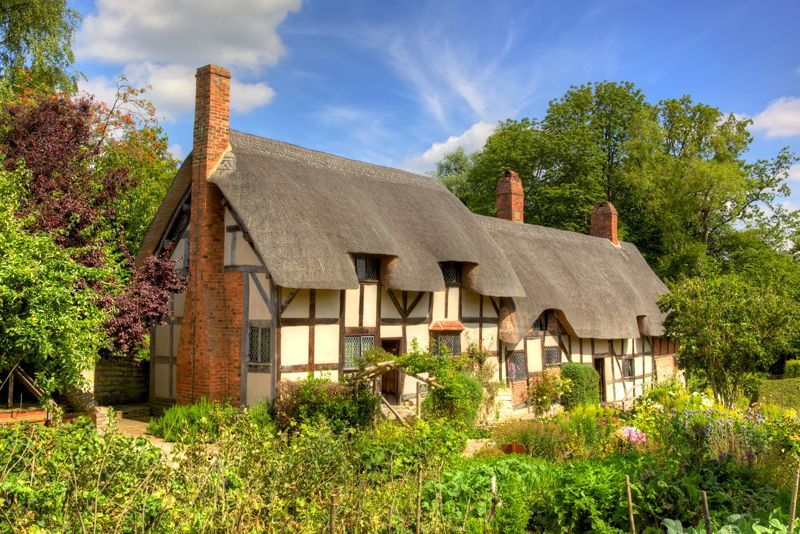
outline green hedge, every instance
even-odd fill
[[[573,363],[566,363],[561,368],[561,376],[562,380],[568,379],[571,383],[570,390],[562,394],[561,401],[565,409],[569,410],[577,406],[585,404],[597,404],[600,402],[599,387],[600,376],[595,369],[589,365]]]
[[[316,378],[310,378],[295,382],[279,382],[277,390],[277,394],[273,404],[274,419],[278,428],[284,430],[292,428],[297,429],[301,423],[314,423],[321,419],[326,420],[337,433],[352,428],[363,428],[369,426],[378,404],[378,398],[366,387],[362,387],[355,391],[351,388],[340,384],[333,383],[326,379]]]
[[[788,360],[785,364],[784,378],[800,378],[800,360]]]

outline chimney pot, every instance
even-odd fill
[[[524,223],[524,193],[521,181],[518,174],[508,169],[498,181],[495,192],[496,200],[496,213],[497,217],[515,222]]]
[[[591,213],[590,228],[590,235],[605,238],[611,241],[615,246],[619,246],[618,231],[618,215],[617,211],[611,202],[598,202],[594,207]]]

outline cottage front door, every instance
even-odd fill
[[[381,393],[393,397],[393,402],[398,403],[400,395],[399,387],[400,377],[399,370],[395,369],[384,373],[381,378]],[[382,349],[391,354],[396,356],[400,354],[401,339],[383,339],[381,342]]]

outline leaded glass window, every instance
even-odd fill
[[[527,360],[525,352],[517,351],[508,354],[508,378],[511,380],[526,380],[528,376],[527,365]]]
[[[271,352],[270,351],[271,341],[270,328],[254,326],[249,326],[249,363],[270,363]]]
[[[431,352],[434,354],[439,354],[442,352],[441,348],[445,346],[451,355],[461,355],[461,334],[457,332],[455,333],[443,333],[435,334],[432,339],[432,348]]]
[[[630,358],[622,359],[622,372],[624,378],[633,378],[635,375],[634,359]]]
[[[375,336],[345,336],[345,347],[344,370],[353,370],[358,368],[358,360],[363,353],[375,346]]]
[[[557,347],[545,347],[544,362],[545,366],[555,366],[560,365],[561,361],[561,350]]]
[[[378,258],[364,257],[356,257],[354,259],[357,277],[359,281],[379,281],[380,265],[380,261]]]
[[[461,279],[461,265],[456,262],[441,262],[440,264],[444,280],[447,286],[456,286],[460,285]]]

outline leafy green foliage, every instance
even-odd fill
[[[333,383],[326,379],[309,377],[305,380],[294,382],[280,382],[273,406],[276,425],[282,430],[296,428],[302,424],[324,420],[334,429],[339,432],[346,431],[353,428],[363,428],[369,426],[378,404],[378,399],[364,383],[357,387],[351,387]]]
[[[47,393],[82,381],[81,372],[92,368],[99,352],[108,342],[104,328],[108,316],[98,305],[98,295],[90,286],[103,283],[111,276],[107,269],[87,267],[76,262],[47,235],[31,234],[25,230],[26,220],[17,217],[22,189],[28,175],[22,171],[8,172],[0,169],[0,256],[4,259],[0,264],[0,369],[10,370],[18,363],[34,374],[37,384]]]
[[[763,380],[760,385],[760,400],[765,403],[775,404],[787,408],[791,408],[800,411],[800,396],[797,391],[800,391],[800,377],[795,378],[771,379]]]
[[[784,378],[800,378],[800,360],[788,360],[785,364]]]
[[[483,396],[483,392],[480,382],[463,371],[454,371],[436,376],[437,380],[443,387],[439,388],[431,388],[428,395],[423,402],[423,411],[429,416],[444,417],[448,419],[462,423],[469,427],[474,426]]]
[[[233,426],[240,417],[248,417],[255,426],[261,429],[268,435],[273,434],[273,426],[269,411],[270,407],[267,403],[263,402],[253,407],[245,409],[236,408],[227,403],[211,403],[204,398],[196,403],[187,405],[177,405],[167,408],[161,417],[151,419],[147,428],[149,433],[162,438],[166,441],[184,443],[214,443],[218,438],[222,428]]]
[[[0,33],[3,37],[0,47],[0,76],[11,79],[18,84],[40,84],[50,89],[75,90],[78,74],[73,70],[74,58],[72,47],[75,31],[80,20],[80,14],[76,10],[69,8],[67,0],[27,0],[23,2],[12,0],[1,0],[0,5]]]
[[[559,374],[550,372],[545,372],[538,376],[532,379],[527,392],[526,400],[538,415],[545,413],[551,406],[559,401],[562,395],[571,389],[571,381],[567,380],[562,380]]]
[[[729,406],[733,406],[742,392],[742,388],[747,378],[754,373],[767,370],[781,352],[786,350],[796,335],[800,310],[795,303],[766,288],[755,287],[736,275],[724,275],[719,277],[687,279],[672,288],[672,293],[661,298],[662,310],[668,313],[665,323],[665,332],[678,343],[676,358],[678,365],[689,373],[705,377],[717,397]]]
[[[599,387],[600,379],[599,375],[595,369],[588,365],[572,363],[568,363],[561,366],[561,374],[562,380],[570,380],[570,388],[562,394],[561,400],[565,409],[569,410],[584,404],[597,404],[600,402],[599,393]]]

